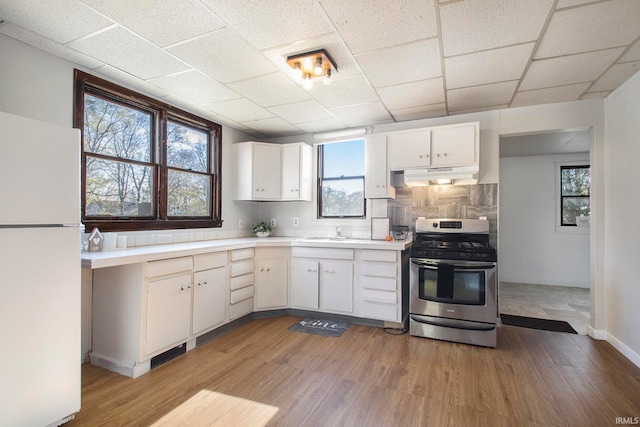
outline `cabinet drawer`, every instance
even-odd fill
[[[254,272],[254,263],[252,259],[251,260],[243,261],[235,263],[232,263],[231,268],[231,277],[235,277]]]
[[[253,298],[249,298],[236,304],[230,305],[229,310],[229,316],[230,320],[233,320],[250,313],[253,311]]]
[[[255,284],[254,274],[246,274],[241,276],[231,278],[230,283],[230,289],[233,290],[239,289]]]
[[[370,318],[392,321],[400,321],[398,314],[398,309],[397,305],[384,304],[374,303],[363,301],[362,306],[362,313],[363,317]]]
[[[194,271],[200,271],[225,266],[227,262],[227,251],[217,252],[212,253],[200,254],[194,256]]]
[[[148,262],[146,268],[146,277],[156,277],[192,270],[193,268],[193,258],[189,256],[190,257],[184,257],[155,261]]]
[[[397,304],[397,293],[395,292],[384,291],[369,289],[362,289],[362,298],[364,301],[384,303],[393,304]]]
[[[338,248],[327,248],[305,247],[294,247],[292,250],[292,257],[301,257],[319,259],[335,259],[354,260],[354,249]]]
[[[230,257],[231,261],[237,261],[252,258],[254,257],[254,248],[248,248],[244,249],[240,249],[231,251],[231,255]]]
[[[397,278],[379,277],[375,277],[363,276],[361,282],[363,288],[368,289],[397,292]]]
[[[240,302],[253,297],[254,295],[254,286],[248,286],[231,292],[230,299],[231,304],[236,304]]]
[[[361,260],[368,261],[397,262],[397,251],[379,250],[360,250]]]
[[[374,276],[394,278],[398,277],[398,269],[396,263],[383,263],[363,262],[363,274],[367,276]]]

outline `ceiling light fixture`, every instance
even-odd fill
[[[321,49],[305,53],[298,54],[287,57],[287,64],[291,67],[293,78],[307,90],[311,88],[313,84],[312,80],[318,78],[322,78],[325,85],[331,84],[332,69],[337,72],[337,67],[330,56],[324,49]]]

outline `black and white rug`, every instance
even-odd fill
[[[349,323],[345,322],[323,319],[317,319],[305,318],[287,328],[292,331],[301,332],[330,337],[340,337],[349,326]]]

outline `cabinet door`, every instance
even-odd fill
[[[320,308],[323,310],[349,313],[353,313],[353,263],[349,261],[335,261],[322,261],[320,268]]]
[[[254,145],[253,160],[253,195],[254,199],[263,200],[277,200],[281,198],[281,146],[276,144],[263,145]]]
[[[475,127],[471,125],[459,126],[432,129],[431,142],[431,151],[432,153],[431,166],[454,166],[474,164],[476,159],[475,144]]]
[[[391,198],[395,197],[395,189],[390,186],[390,173],[387,161],[387,137],[382,135],[371,135],[366,138],[365,151],[365,175],[366,179],[365,198]]]
[[[319,309],[318,278],[318,269],[319,263],[313,260],[293,259],[291,267],[291,303],[292,307]]]
[[[392,146],[392,153],[391,170],[403,170],[409,168],[417,168],[430,166],[431,160],[430,156],[431,148],[431,131],[427,130],[422,130],[413,132],[406,132],[390,135],[390,139]]]
[[[255,303],[257,309],[276,308],[287,307],[287,266],[288,264],[286,259],[274,259],[272,260],[264,260],[256,261],[256,269],[255,273],[256,281],[256,298]]]
[[[225,322],[225,311],[226,303],[225,299],[226,281],[226,267],[221,267],[194,273],[193,307],[192,318],[192,334],[195,335],[207,329]]]
[[[146,354],[150,354],[164,348],[186,341],[190,334],[191,286],[192,288],[191,274],[190,274],[149,282],[147,286],[147,295]]]
[[[282,169],[283,191],[282,196],[284,200],[296,200],[300,198],[301,186],[300,184],[301,172],[300,153],[301,149],[299,145],[283,145],[282,150]]]

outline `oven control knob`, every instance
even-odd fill
[[[439,223],[435,222],[432,224],[433,228],[437,228],[438,226],[438,224]]]

